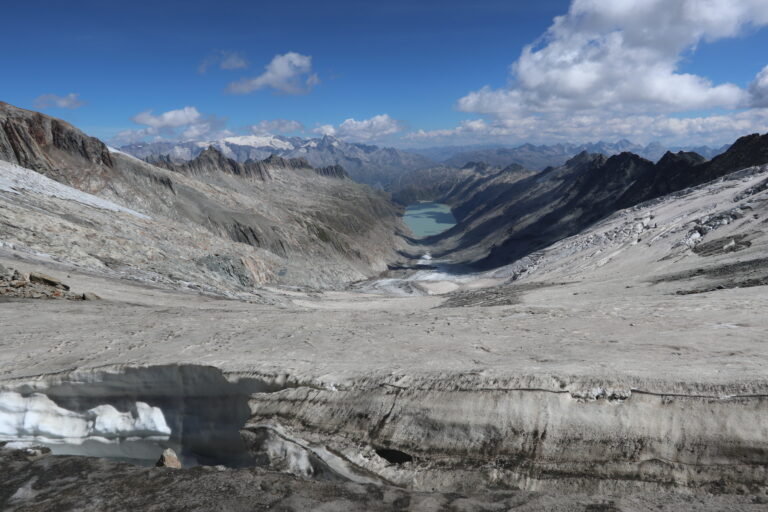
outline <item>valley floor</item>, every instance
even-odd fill
[[[518,508],[522,510],[656,510],[760,510],[768,501],[765,484],[768,423],[764,413],[768,399],[767,290],[762,286],[680,295],[678,283],[609,278],[603,281],[528,281],[499,288],[470,289],[453,294],[398,297],[349,291],[322,292],[273,287],[261,290],[274,305],[221,299],[102,277],[45,262],[21,261],[5,250],[0,265],[47,273],[71,284],[73,293],[96,291],[102,301],[6,300],[0,306],[0,380],[4,389],[41,392],[69,383],[94,384],[127,368],[188,366],[216,368],[230,383],[254,379],[270,390],[251,394],[244,438],[269,456],[271,467],[301,476],[342,474],[349,483],[301,483],[291,475],[236,469],[230,478],[215,470],[164,476],[165,490],[148,489],[145,504],[191,485],[215,488],[222,477],[229,482],[259,482],[263,489],[280,488],[284,510],[300,510],[308,503],[326,503],[334,510],[413,510]],[[43,473],[60,472],[74,464],[84,471],[101,471],[111,463],[58,459],[31,461],[5,451],[0,462],[25,478],[6,479],[0,499],[14,510],[32,510],[44,495],[56,500],[70,491],[34,485]],[[124,483],[148,472],[168,472],[111,465],[102,488],[78,487],[95,499],[103,491],[117,504],[125,493]],[[406,453],[413,461],[392,463],[376,455],[382,446]],[[241,493],[239,503],[269,501],[261,493]],[[477,492],[484,487],[525,490]],[[23,486],[39,489],[24,498]],[[370,495],[373,482],[384,495]]]
[[[437,248],[410,243],[396,249],[404,260],[376,279],[330,290],[276,284],[271,279],[226,295],[207,285],[221,272],[198,272],[187,282],[195,266],[169,256],[176,277],[151,283],[143,272],[120,272],[72,255],[80,243],[103,244],[106,238],[61,236],[59,242],[34,249],[41,236],[57,232],[52,227],[27,229],[17,223],[37,221],[37,213],[3,217],[16,237],[0,245],[1,269],[0,326],[0,444],[0,470],[14,476],[0,482],[0,505],[11,510],[38,510],[81,493],[113,510],[152,507],[156,499],[176,503],[175,493],[185,493],[183,501],[156,509],[205,509],[210,491],[234,511],[272,504],[285,510],[305,510],[324,503],[331,510],[494,510],[516,508],[523,510],[764,510],[768,501],[768,268],[767,257],[768,165],[736,172],[715,181],[619,211],[579,232],[490,272],[461,275],[465,268],[423,255]],[[185,470],[147,469],[117,464],[114,459],[149,465],[167,447],[178,452]],[[119,230],[136,234],[135,255],[143,255],[147,223],[132,219]],[[39,451],[12,451],[32,444],[50,447],[54,456]],[[300,266],[309,279],[323,268],[315,264]],[[113,460],[71,458],[63,454],[106,456]],[[75,484],[61,476],[69,471],[81,476]],[[123,483],[143,481],[141,494]],[[68,203],[67,218],[83,209]],[[87,210],[97,220],[114,214]]]
[[[5,381],[113,365],[208,364],[234,375],[286,373],[298,381],[335,386],[373,375],[385,377],[433,372],[480,373],[490,379],[556,374],[566,379],[601,379],[657,392],[680,391],[675,386],[714,387],[748,381],[756,392],[768,392],[768,347],[764,342],[768,326],[768,298],[763,287],[716,291],[705,294],[675,295],[675,285],[643,283],[628,287],[622,279],[600,283],[578,282],[544,282],[479,291],[461,301],[461,296],[426,296],[396,297],[348,292],[304,292],[272,288],[269,292],[283,303],[280,307],[213,298],[103,278],[40,264],[24,264],[24,269],[44,271],[73,284],[73,291],[97,290],[103,301],[79,302],[24,300],[4,302],[0,311],[4,333],[0,355],[0,377]],[[497,307],[483,307],[483,296],[493,296]],[[0,263],[10,267],[20,263],[6,257]]]

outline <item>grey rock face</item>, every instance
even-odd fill
[[[242,163],[226,157],[215,147],[210,146],[191,161],[175,163],[168,157],[159,157],[155,160],[149,160],[156,165],[171,170],[191,175],[203,176],[207,174],[226,173],[239,177],[257,179],[264,181],[271,178],[269,170],[275,168],[296,170],[303,169],[308,169],[312,167],[303,159],[286,159],[273,155],[261,161],[247,160]]]
[[[252,287],[256,285],[252,274],[245,265],[241,259],[233,256],[221,255],[209,255],[198,259],[197,262],[211,271],[235,282],[244,287]]]

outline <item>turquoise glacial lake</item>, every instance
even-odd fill
[[[435,235],[447,230],[454,226],[456,222],[449,206],[441,203],[425,202],[420,202],[409,205],[406,209],[404,217],[404,221],[416,237],[425,237]]]

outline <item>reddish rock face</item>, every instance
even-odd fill
[[[92,183],[112,172],[113,161],[106,145],[97,139],[89,136],[64,121],[22,109],[0,102],[0,159],[8,161],[36,171],[63,183],[80,188],[85,183]],[[80,170],[77,176],[61,174],[60,169],[75,166]]]

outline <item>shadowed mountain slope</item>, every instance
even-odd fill
[[[439,200],[450,204],[459,223],[454,228],[430,240],[442,255],[452,254],[456,261],[473,262],[483,268],[492,268],[514,261],[561,239],[575,234],[617,210],[672,193],[716,179],[734,171],[768,162],[768,136],[750,135],[739,139],[723,154],[709,161],[695,153],[667,153],[657,164],[631,153],[622,153],[611,157],[583,152],[569,160],[565,165],[535,173],[515,169],[502,172],[464,172],[461,186],[454,186],[461,172],[444,173],[448,191]],[[444,190],[439,185],[431,184],[431,189]],[[410,190],[411,197],[418,195]]]

